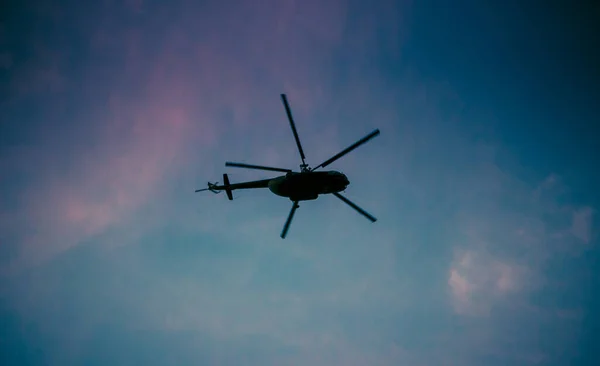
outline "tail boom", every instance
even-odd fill
[[[270,183],[271,179],[267,179],[261,180],[244,182],[232,184],[230,182],[227,174],[223,174],[223,184],[219,185],[216,183],[212,183],[208,182],[208,188],[196,190],[195,192],[208,191],[215,193],[219,193],[223,190],[225,191],[229,200],[233,200],[233,196],[232,191],[238,189],[245,189],[268,188]]]

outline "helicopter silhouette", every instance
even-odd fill
[[[281,98],[284,105],[302,162],[299,172],[295,172],[290,169],[263,166],[232,162],[226,162],[225,166],[232,167],[270,171],[287,173],[284,175],[267,179],[243,182],[231,184],[227,174],[223,174],[223,185],[208,182],[208,188],[195,190],[195,192],[210,191],[214,193],[219,193],[224,190],[229,200],[234,200],[232,191],[240,189],[250,189],[267,188],[276,195],[289,198],[293,204],[280,236],[285,239],[296,210],[299,206],[299,202],[317,199],[319,195],[332,194],[374,223],[377,219],[354,203],[339,193],[345,190],[350,183],[346,175],[338,171],[333,170],[327,171],[315,171],[327,166],[380,134],[379,128],[375,130],[317,166],[311,169],[305,162],[306,158],[298,135],[289,105],[285,94],[281,94]]]

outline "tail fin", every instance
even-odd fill
[[[226,192],[227,196],[229,200],[233,200],[232,190],[231,190],[230,186],[230,182],[227,174],[223,174],[223,179],[224,183],[223,185]]]

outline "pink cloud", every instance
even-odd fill
[[[215,135],[209,124],[191,120],[189,102],[182,102],[177,99],[190,91],[185,82],[185,75],[179,75],[175,78],[165,78],[166,55],[155,63],[142,97],[128,98],[117,88],[113,89],[106,107],[110,113],[108,119],[103,121],[98,144],[84,145],[85,149],[80,150],[68,175],[53,172],[51,167],[41,171],[43,178],[23,193],[24,204],[21,216],[27,219],[36,230],[30,232],[21,247],[22,259],[35,262],[46,259],[60,251],[68,248],[87,238],[91,237],[124,220],[137,209],[144,205],[160,187],[174,162],[180,158],[191,128],[201,126],[203,133],[194,137],[197,144],[212,144]],[[32,155],[44,155],[45,151],[39,150]],[[41,158],[48,161],[47,156]]]

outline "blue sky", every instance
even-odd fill
[[[542,8],[510,0],[489,5],[478,1],[259,1],[212,2],[93,1],[32,2],[12,7],[0,26],[0,321],[1,365],[334,365],[536,365],[595,364],[591,338],[596,327],[597,289],[599,180],[595,167],[599,84],[595,7],[564,8],[551,1]],[[234,192],[234,198],[192,191],[228,173],[232,182],[266,178],[270,173],[224,167],[225,160],[297,168],[300,161],[279,95],[287,93],[309,164],[316,165],[378,127],[382,135],[331,165],[351,179],[345,195],[378,218],[374,225],[335,198],[326,196],[300,205],[285,241],[278,238],[292,203],[265,190]]]

